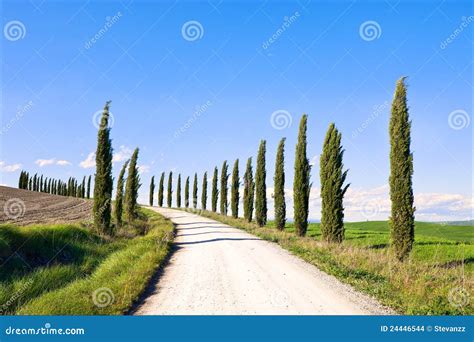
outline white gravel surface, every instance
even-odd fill
[[[262,240],[243,231],[197,215],[176,210],[161,208],[152,208],[172,220],[177,226],[176,249],[158,281],[149,295],[137,309],[135,315],[354,315],[393,314],[373,299],[360,293],[286,251],[276,244]]]

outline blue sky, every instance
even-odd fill
[[[271,192],[274,157],[279,139],[287,137],[287,184],[290,215],[294,149],[299,118],[304,112],[309,115],[309,157],[315,163],[312,174],[311,218],[319,218],[319,156],[325,132],[330,122],[335,122],[343,135],[346,167],[350,169],[348,180],[352,184],[346,200],[346,215],[349,220],[386,218],[388,214],[388,125],[390,106],[396,79],[408,75],[408,98],[413,125],[414,183],[419,220],[468,219],[472,217],[472,43],[473,13],[470,1],[220,1],[37,1],[6,1],[2,8],[1,84],[2,88],[1,183],[15,187],[20,169],[63,178],[92,174],[94,169],[88,158],[95,149],[97,131],[93,123],[94,116],[109,99],[114,120],[112,135],[115,154],[114,174],[135,146],[139,146],[143,182],[141,198],[145,201],[150,177],[169,170],[188,175],[210,171],[224,160],[241,159],[241,170],[247,157],[255,155],[260,139],[267,139],[268,184]],[[271,120],[274,112],[283,120],[283,128]]]

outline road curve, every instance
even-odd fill
[[[388,314],[391,313],[371,298],[358,292],[291,254],[277,245],[260,239],[243,231],[197,215],[177,210],[161,208],[152,208],[175,223],[177,228],[177,236],[175,242],[175,250],[157,283],[136,310],[135,315],[357,315]]]

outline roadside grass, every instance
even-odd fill
[[[263,239],[274,242],[322,270],[351,285],[355,288],[378,299],[382,304],[390,307],[400,314],[417,315],[472,315],[474,311],[472,300],[472,291],[474,267],[473,227],[448,226],[429,223],[416,223],[416,239],[412,256],[402,264],[396,260],[389,246],[390,235],[387,222],[363,222],[346,224],[346,239],[341,245],[324,243],[321,239],[319,224],[310,224],[307,236],[302,238],[295,235],[293,224],[289,223],[284,231],[277,230],[270,221],[267,227],[260,228],[254,223],[249,223],[242,219],[236,219],[207,211],[190,211],[235,227],[242,229]],[[447,236],[441,239],[442,233]]]
[[[84,224],[70,225],[38,225],[23,227],[8,225],[0,225],[0,314],[43,315],[116,315],[125,313],[139,297],[157,268],[165,259],[171,247],[174,227],[171,222],[151,210],[141,209],[139,218],[133,226],[122,229],[114,239],[99,236]]]

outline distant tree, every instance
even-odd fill
[[[205,172],[203,178],[202,187],[201,202],[202,210],[206,210],[207,208],[207,189],[208,185],[207,176],[207,172]]]
[[[150,184],[149,193],[149,202],[150,206],[153,206],[154,202],[154,193],[155,189],[154,176],[152,176]]]
[[[159,207],[163,207],[164,195],[164,187],[165,175],[164,171],[161,175],[159,184],[158,201],[158,205]]]
[[[19,189],[22,189],[23,187],[24,173],[23,169],[20,173],[19,181],[18,186]]]
[[[277,229],[282,230],[285,228],[286,220],[286,214],[285,191],[285,174],[284,167],[285,159],[284,155],[285,151],[285,137],[279,143],[275,165],[274,188],[274,195],[275,217],[275,224]]]
[[[181,174],[178,175],[177,187],[176,198],[177,208],[181,208],[181,191],[182,193],[181,186]]]
[[[172,206],[172,195],[173,191],[172,190],[172,186],[173,172],[171,172],[169,173],[168,182],[167,201],[167,204],[170,209]]]
[[[33,191],[33,180],[34,179],[30,178],[28,184],[28,190]]]
[[[256,172],[255,179],[256,196],[255,205],[255,217],[257,224],[261,227],[265,226],[267,222],[267,209],[266,186],[266,141],[262,140],[258,151]]]
[[[137,205],[138,191],[140,187],[140,183],[139,172],[137,164],[139,150],[140,149],[136,148],[133,153],[131,157],[128,169],[128,174],[126,183],[124,204],[126,220],[130,223],[134,221],[137,216]]]
[[[323,146],[323,152],[320,159],[320,169],[321,191],[322,206],[321,225],[320,225],[323,241],[341,243],[344,239],[344,214],[343,199],[349,185],[343,185],[347,176],[347,171],[343,171],[343,157],[344,151],[341,144],[341,135],[333,123],[331,123],[326,135]]]
[[[299,236],[305,236],[308,225],[309,203],[309,198],[311,185],[310,184],[310,173],[311,169],[309,161],[307,157],[307,115],[304,114],[300,122],[298,140],[296,147],[295,160],[294,191],[293,189],[294,199],[294,223],[296,234]]]
[[[37,174],[35,174],[33,178],[32,190],[35,191],[37,191]]]
[[[125,183],[124,177],[126,170],[127,167],[129,163],[129,160],[127,160],[122,167],[118,177],[117,186],[116,196],[115,207],[115,212],[114,210],[117,227],[121,227],[123,222],[122,218],[123,216],[123,203],[124,181]]]
[[[224,161],[221,171],[221,186],[220,195],[221,193],[220,202],[220,213],[223,215],[227,215],[228,207],[228,176],[229,178],[228,172],[228,168],[227,161]]]
[[[218,186],[218,169],[219,168],[215,167],[212,181],[212,185],[211,202],[212,211],[215,212],[217,211],[217,205],[219,193]]]
[[[110,137],[109,116],[109,111],[110,101],[107,101],[104,108],[98,133],[98,140],[96,154],[96,171],[94,185],[94,200],[93,213],[95,228],[101,233],[109,234],[112,233],[110,224],[111,218],[111,202],[113,186],[112,169],[112,155],[113,151]]]
[[[189,177],[186,178],[185,187],[185,207],[188,208],[189,208],[190,200],[190,181]]]
[[[86,186],[86,178],[84,175],[81,185],[81,198],[85,198]]]
[[[255,185],[253,179],[252,158],[248,158],[246,170],[244,177],[244,218],[249,222],[251,222],[253,217],[254,201],[254,197]]]
[[[91,176],[89,175],[87,183],[87,198],[90,199],[91,181]]]
[[[413,163],[413,155],[411,151],[411,124],[407,102],[407,93],[405,81],[405,77],[402,77],[397,83],[391,110],[391,115],[389,127],[390,139],[390,165],[391,171],[389,180],[390,186],[391,210],[390,224],[391,230],[391,241],[394,248],[396,257],[403,262],[409,255],[413,247],[415,230],[415,212],[412,177],[414,172]]]
[[[195,173],[193,187],[193,208],[195,209],[197,208],[198,198],[198,180],[197,173]]]
[[[240,182],[239,175],[239,159],[237,159],[234,164],[232,175],[231,186],[231,203],[232,217],[237,218],[238,218],[239,212],[239,202],[240,198],[239,191]]]
[[[43,182],[43,175],[41,175],[40,180],[39,191],[42,192],[43,192],[43,185],[44,187]]]

